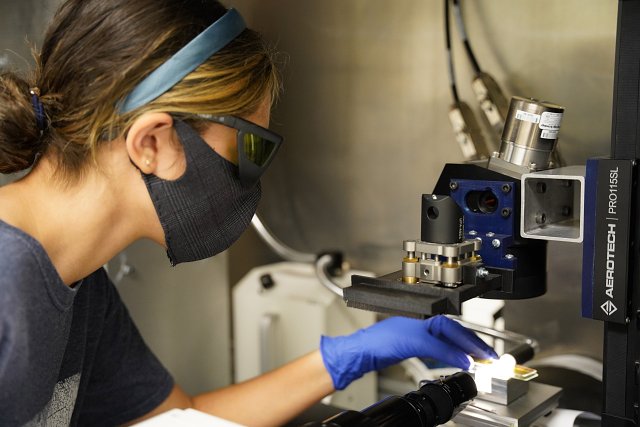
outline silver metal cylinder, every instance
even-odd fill
[[[499,158],[516,165],[526,167],[532,170],[542,170],[548,168],[551,155],[556,145],[564,110],[564,107],[543,101],[518,97],[512,97],[502,136],[502,143],[499,154]]]
[[[441,281],[444,286],[449,287],[455,287],[460,284],[462,280],[462,276],[460,267],[458,266],[443,265],[441,271]]]
[[[414,284],[419,282],[419,263],[417,258],[404,258],[402,264],[402,282],[410,284]]]

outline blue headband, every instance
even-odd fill
[[[138,84],[119,106],[119,110],[121,114],[129,112],[150,102],[162,95],[174,86],[190,73],[234,39],[246,28],[243,18],[235,9],[230,9],[225,14],[186,45]]]

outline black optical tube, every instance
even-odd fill
[[[346,411],[322,422],[305,424],[305,427],[431,427],[445,423],[455,416],[461,410],[477,395],[476,385],[472,377],[467,372],[460,372],[440,380],[427,382],[418,390],[402,396],[392,396],[379,402],[360,412],[356,411]]]
[[[454,199],[449,196],[444,196],[428,194],[422,195],[421,214],[421,241],[426,242],[444,244],[453,244],[462,242],[464,238],[464,218],[462,209],[458,206]]]

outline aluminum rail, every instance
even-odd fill
[[[465,321],[456,316],[449,316],[457,321],[463,326],[476,332],[501,340],[517,344],[517,346],[507,352],[515,357],[518,364],[523,364],[534,358],[539,351],[539,344],[537,340],[511,331],[501,331],[488,327]]]
[[[476,332],[484,334],[502,340],[520,344],[528,344],[537,351],[539,349],[539,345],[536,340],[521,334],[510,331],[500,331],[484,326],[465,321],[457,317],[451,316],[462,325]]]

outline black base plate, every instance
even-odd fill
[[[461,314],[461,303],[490,291],[501,289],[502,279],[500,275],[490,274],[483,279],[472,278],[456,288],[448,288],[426,283],[408,284],[402,282],[402,272],[398,271],[381,277],[375,278],[356,275],[352,276],[352,285],[344,289],[344,298],[347,306],[364,310],[401,315],[420,318],[440,314]]]

